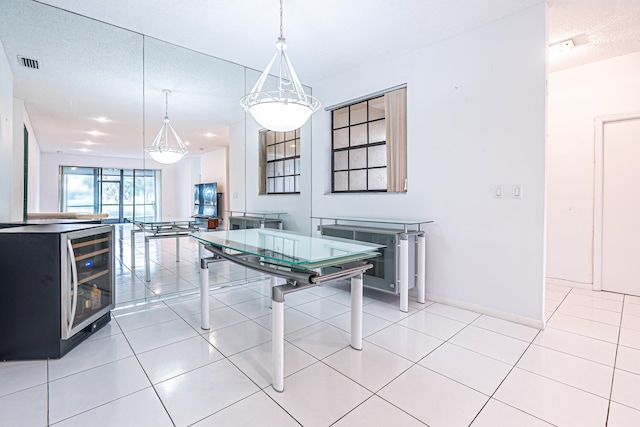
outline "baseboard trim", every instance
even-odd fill
[[[589,283],[584,283],[576,282],[568,280],[555,278],[551,278],[547,277],[546,280],[546,284],[565,286],[583,289],[593,290],[593,285]]]
[[[431,294],[426,294],[427,299],[434,302],[446,304],[455,307],[498,318],[504,320],[535,328],[543,331],[546,325],[544,318],[541,320],[512,314],[489,308],[482,306],[467,303],[452,299]]]

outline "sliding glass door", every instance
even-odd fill
[[[99,168],[79,167],[75,167],[61,166],[61,173],[60,212],[90,213],[94,213],[98,212],[99,192],[98,184]]]
[[[60,212],[89,213],[105,213],[109,215],[105,222],[123,222],[134,217],[156,218],[161,216],[161,170],[151,170],[101,168],[66,166],[61,166],[60,171],[61,188],[60,195]]]
[[[118,169],[102,169],[100,176],[100,199],[99,212],[109,214],[108,218],[109,222],[124,222],[122,200],[123,202],[122,185],[122,170]]]

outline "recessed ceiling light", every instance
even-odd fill
[[[189,141],[185,141],[184,144],[188,146],[190,145],[190,142]]]
[[[78,150],[78,151],[85,152],[94,151],[86,148],[81,148],[79,149]]]
[[[101,123],[106,123],[112,121],[106,117],[102,116],[98,116],[100,117],[96,117],[93,119]]]
[[[570,39],[562,41],[549,45],[549,53],[556,53],[565,51],[574,48],[575,46],[573,39]]]
[[[216,135],[210,132],[208,132],[204,134],[204,136],[210,138],[216,136]]]
[[[105,135],[104,133],[96,130],[91,130],[93,131],[87,131],[86,133],[93,136],[100,136]]]
[[[84,141],[81,141],[82,144],[90,146],[91,145],[95,145],[96,143],[92,141],[88,140]]]

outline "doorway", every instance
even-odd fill
[[[640,112],[628,114],[596,118],[595,189],[594,212],[594,289],[640,296],[640,220],[640,189],[638,185],[640,181]]]

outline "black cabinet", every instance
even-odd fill
[[[110,321],[110,311],[115,306],[113,226],[108,225],[70,224],[52,224],[0,229],[0,337],[0,360],[19,360],[59,358],[100,328]]]

